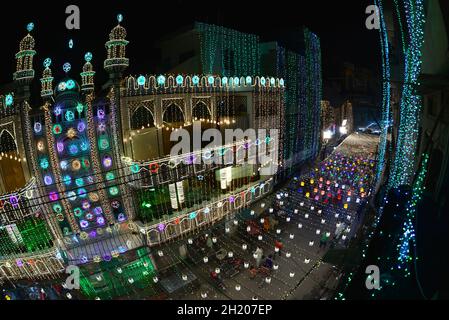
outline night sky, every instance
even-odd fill
[[[15,64],[14,55],[18,50],[18,42],[26,34],[25,25],[32,20],[36,26],[33,34],[36,40],[37,55],[35,61],[35,68],[39,78],[42,71],[42,60],[48,56],[52,58],[55,77],[62,76],[62,64],[67,61],[73,65],[73,73],[79,74],[85,51],[91,51],[94,56],[93,63],[100,81],[105,80],[102,64],[106,54],[104,44],[112,27],[116,25],[116,15],[121,12],[124,16],[124,25],[128,32],[128,56],[131,60],[130,73],[153,73],[158,54],[154,49],[154,42],[163,36],[195,21],[200,21],[222,25],[242,31],[260,35],[262,39],[270,40],[284,38],[293,43],[297,40],[295,34],[301,26],[305,26],[318,34],[322,42],[323,66],[325,77],[334,75],[334,65],[346,61],[372,68],[374,72],[379,72],[379,36],[377,31],[367,30],[365,26],[366,15],[365,8],[374,0],[354,0],[332,1],[327,0],[301,1],[202,1],[191,0],[149,1],[92,1],[33,1],[12,1],[8,3],[8,10],[3,10],[0,25],[2,46],[0,52],[2,60],[0,78],[0,84],[11,82]],[[66,30],[65,25],[66,16],[65,9],[70,4],[77,4],[81,12],[81,30]],[[68,41],[72,38],[76,44],[72,50],[68,50]]]

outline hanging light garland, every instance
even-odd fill
[[[424,4],[423,0],[404,0],[404,7],[406,23],[406,27],[400,31],[407,36],[407,46],[404,51],[405,57],[404,65],[405,69],[404,74],[404,81],[400,106],[400,114],[397,143],[395,155],[391,168],[390,174],[389,187],[391,188],[406,184],[410,184],[413,177],[414,164],[415,160],[418,134],[419,113],[421,109],[422,105],[421,97],[417,94],[418,80],[421,71],[422,59],[422,48],[424,41],[424,27],[425,23],[424,12]],[[395,5],[399,10],[397,1]]]
[[[390,52],[388,34],[386,26],[383,8],[383,0],[376,0],[376,3],[379,9],[379,17],[381,24],[380,33],[380,37],[382,53],[382,75],[383,81],[382,85],[383,95],[382,105],[381,134],[380,138],[378,160],[376,177],[377,183],[381,179],[386,163],[385,159],[389,128],[391,124],[390,116],[391,114],[390,108],[391,94],[391,89]]]

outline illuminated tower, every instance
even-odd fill
[[[28,23],[27,28],[28,33],[21,41],[19,47],[19,51],[16,55],[16,71],[13,76],[13,78],[17,86],[19,93],[27,97],[29,96],[29,86],[35,75],[35,72],[33,68],[33,59],[36,52],[34,49],[35,45],[35,40],[30,34],[34,27],[34,23]]]
[[[50,58],[46,58],[43,64],[45,68],[43,72],[42,78],[40,79],[41,83],[41,97],[45,100],[52,96],[53,94],[53,79],[52,72],[50,68],[52,62]]]
[[[129,60],[126,56],[126,46],[128,45],[129,41],[126,40],[127,33],[125,28],[119,24],[123,21],[123,17],[120,13],[117,17],[118,25],[112,29],[109,35],[109,40],[106,44],[107,54],[107,58],[104,62],[104,67],[106,71],[110,74],[111,79],[115,80],[120,79],[123,72],[129,65]]]
[[[94,90],[94,80],[95,72],[91,63],[92,57],[92,53],[88,52],[87,52],[84,57],[86,62],[85,63],[83,67],[83,72],[79,75],[81,75],[82,83],[81,88],[82,92],[88,94],[93,92]]]

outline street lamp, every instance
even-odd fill
[[[323,138],[325,142],[326,142],[332,138],[332,132],[330,130],[327,130],[323,131]]]
[[[326,157],[326,152],[329,141],[332,138],[333,134],[331,130],[326,130],[324,131],[323,132],[323,136],[322,134],[324,144],[323,147],[323,161]]]

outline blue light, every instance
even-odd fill
[[[78,178],[75,180],[75,184],[79,187],[82,187],[84,185],[84,181],[83,178]]]
[[[36,122],[34,125],[34,131],[37,135],[38,134],[42,132],[42,124],[40,122]]]
[[[82,188],[81,188],[79,189],[78,190],[78,196],[82,198],[85,198],[87,196],[87,192],[86,189]]]
[[[142,75],[137,78],[137,82],[139,86],[144,86],[146,82],[146,78]]]
[[[47,158],[44,158],[40,160],[40,164],[41,168],[45,170],[46,168],[47,170],[49,166],[49,162]]]
[[[193,212],[189,214],[189,219],[190,219],[192,220],[196,218],[197,214],[196,212]]]
[[[65,119],[70,122],[74,120],[75,116],[73,112],[71,111],[67,111],[65,114]]]
[[[178,85],[182,85],[183,83],[183,76],[179,75],[176,77],[176,82]]]
[[[238,77],[235,77],[234,80],[234,84],[235,86],[239,86],[240,82],[240,81]]]
[[[75,88],[75,82],[72,80],[68,80],[66,83],[66,88],[69,90],[71,90]]]
[[[67,73],[71,70],[71,64],[67,62],[66,63],[65,62],[63,66],[63,70],[66,74]]]
[[[251,85],[252,83],[252,78],[249,76],[247,76],[246,79],[246,83],[247,85]]]
[[[198,85],[199,83],[199,77],[195,75],[195,76],[192,77],[192,81],[194,85]]]
[[[13,105],[14,101],[13,95],[11,94],[7,94],[5,98],[5,103],[7,107],[9,107]]]
[[[35,25],[33,24],[35,23],[31,22],[27,24],[27,31],[30,32],[33,30],[34,30]]]
[[[163,86],[161,85],[165,85],[166,78],[164,77],[166,76],[161,75],[159,77],[158,75],[157,81],[158,85]]]
[[[77,145],[73,144],[69,147],[69,152],[73,155],[74,155],[78,154],[79,150]]]
[[[209,85],[213,85],[214,83],[214,77],[213,76],[209,76],[208,79],[208,81]]]
[[[86,62],[90,62],[92,60],[93,56],[91,52],[87,52],[84,57],[84,58]]]
[[[49,58],[46,58],[43,63],[44,67],[46,68],[50,67],[50,66],[52,62],[53,61]]]
[[[65,185],[70,185],[72,181],[71,177],[68,175],[67,175],[63,177],[63,181]]]
[[[226,86],[228,83],[228,78],[227,77],[223,77],[222,80],[222,84]]]

